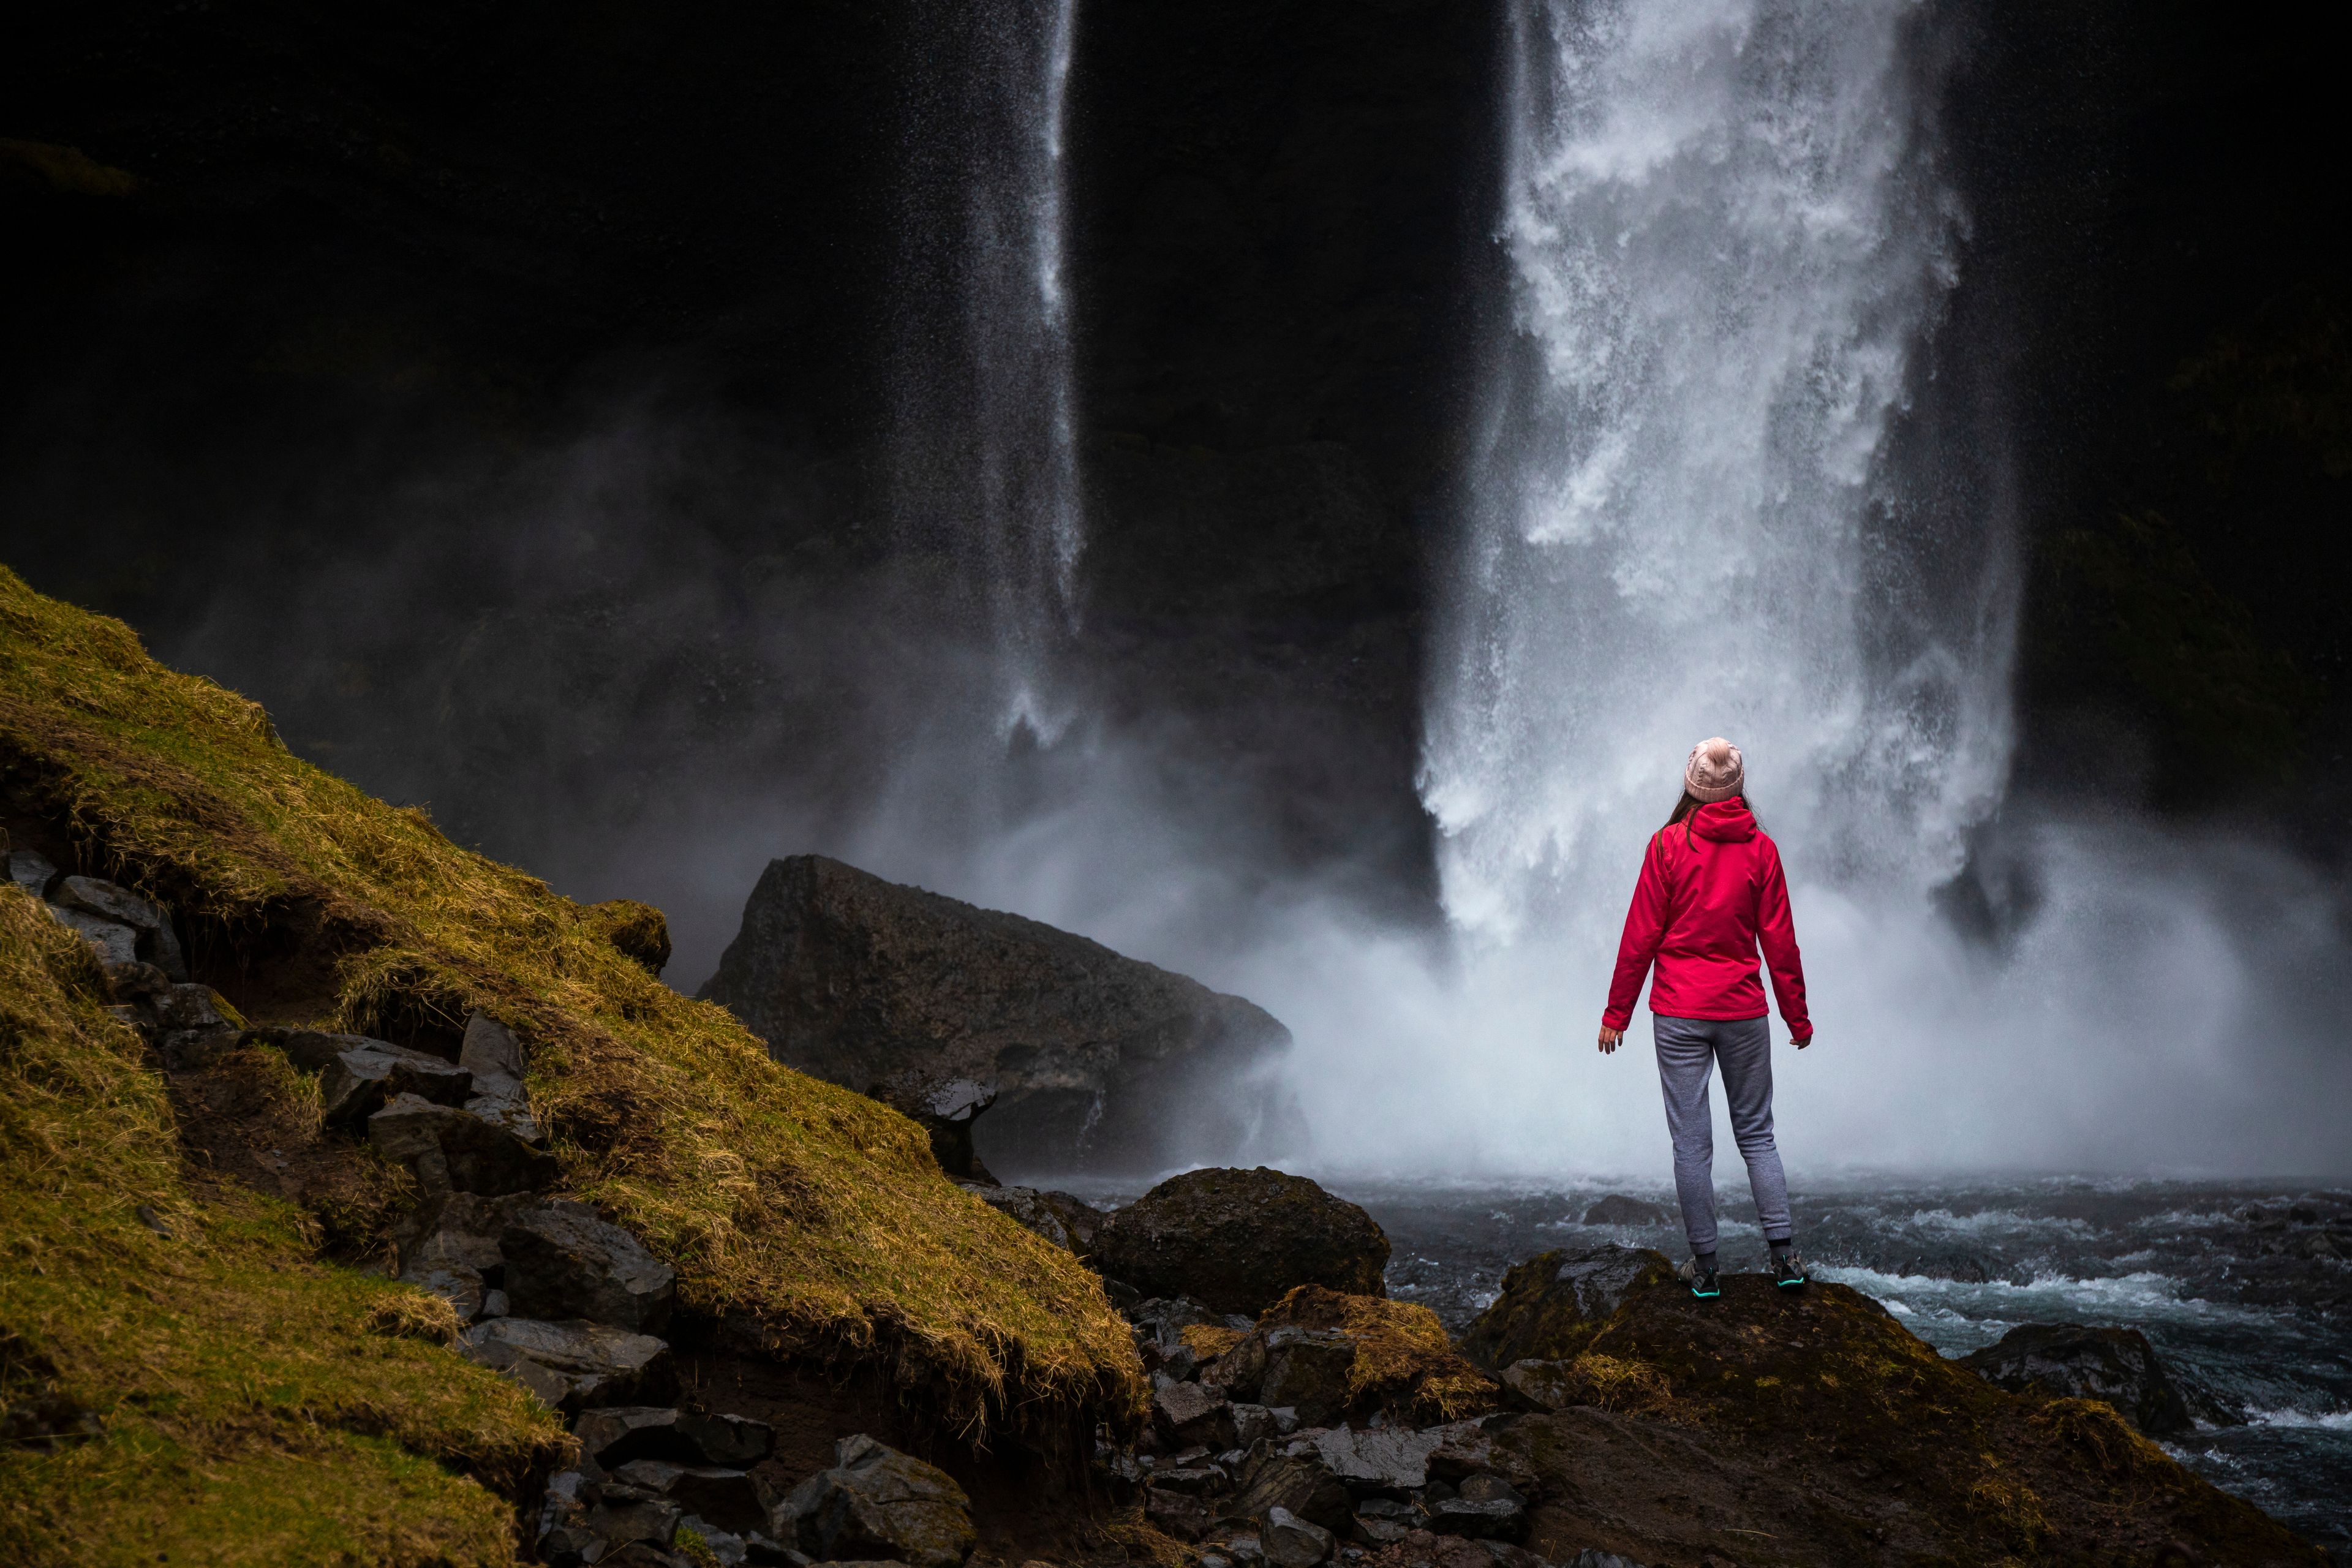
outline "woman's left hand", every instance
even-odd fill
[[[1622,1031],[1604,1026],[1600,1028],[1598,1047],[1601,1054],[1612,1054],[1622,1039]]]

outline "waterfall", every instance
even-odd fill
[[[898,354],[892,508],[903,533],[945,556],[966,580],[994,662],[989,679],[998,731],[1055,739],[1071,717],[1057,678],[1060,658],[1079,613],[1076,569],[1085,542],[1076,442],[1070,308],[1065,266],[1066,188],[1064,121],[1076,20],[1076,0],[925,0],[915,15],[914,106],[904,244],[908,258]]]
[[[1902,0],[1519,0],[1512,17],[1501,238],[1510,267],[1512,331],[1495,353],[1465,536],[1445,601],[1428,704],[1422,793],[1441,830],[1442,895],[1457,927],[1507,942],[1532,923],[1580,922],[1595,941],[1612,934],[1642,844],[1675,800],[1682,756],[1701,737],[1727,733],[1747,749],[1754,803],[1782,842],[1803,842],[1816,873],[1923,889],[1958,868],[1965,829],[1994,804],[2005,767],[2011,583],[2005,528],[1990,515],[1934,516],[1906,494],[1888,455],[1922,337],[1955,277],[1958,214],[1936,169],[1926,72],[1906,52],[1918,7]]]

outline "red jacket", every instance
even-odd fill
[[[1603,1026],[1622,1031],[1654,962],[1657,969],[1649,1005],[1656,1015],[1709,1020],[1762,1018],[1767,1011],[1757,963],[1759,943],[1781,1014],[1796,1041],[1809,1040],[1811,1035],[1801,962],[1780,860],[1774,842],[1759,829],[1743,799],[1700,805],[1685,821],[1662,829],[1650,842],[1624,928]]]

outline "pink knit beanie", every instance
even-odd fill
[[[1693,748],[1685,766],[1685,788],[1691,796],[1703,803],[1717,803],[1744,792],[1744,762],[1739,749],[1723,737],[1713,737]]]

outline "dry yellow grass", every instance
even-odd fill
[[[1382,1408],[1415,1426],[1455,1420],[1492,1412],[1501,1405],[1499,1386],[1460,1355],[1435,1313],[1423,1305],[1342,1293],[1309,1284],[1296,1288],[1260,1316],[1260,1331],[1284,1324],[1339,1330],[1354,1343],[1355,1354],[1349,1373],[1350,1409]]]
[[[450,844],[421,811],[392,808],[288,753],[259,707],[230,691],[154,663],[122,625],[42,597],[0,568],[0,784],[16,808],[69,826],[89,859],[170,906],[205,950],[332,955],[332,994],[320,1023],[373,1033],[457,1026],[477,1008],[510,1026],[530,1051],[530,1085],[573,1191],[609,1205],[679,1270],[684,1311],[747,1325],[779,1353],[868,1358],[970,1436],[1107,1419],[1118,1429],[1139,1422],[1147,1392],[1128,1331],[1084,1267],[943,1179],[915,1124],[866,1098],[781,1068],[727,1012],[674,993],[610,940],[612,919],[555,895],[540,880]]]

